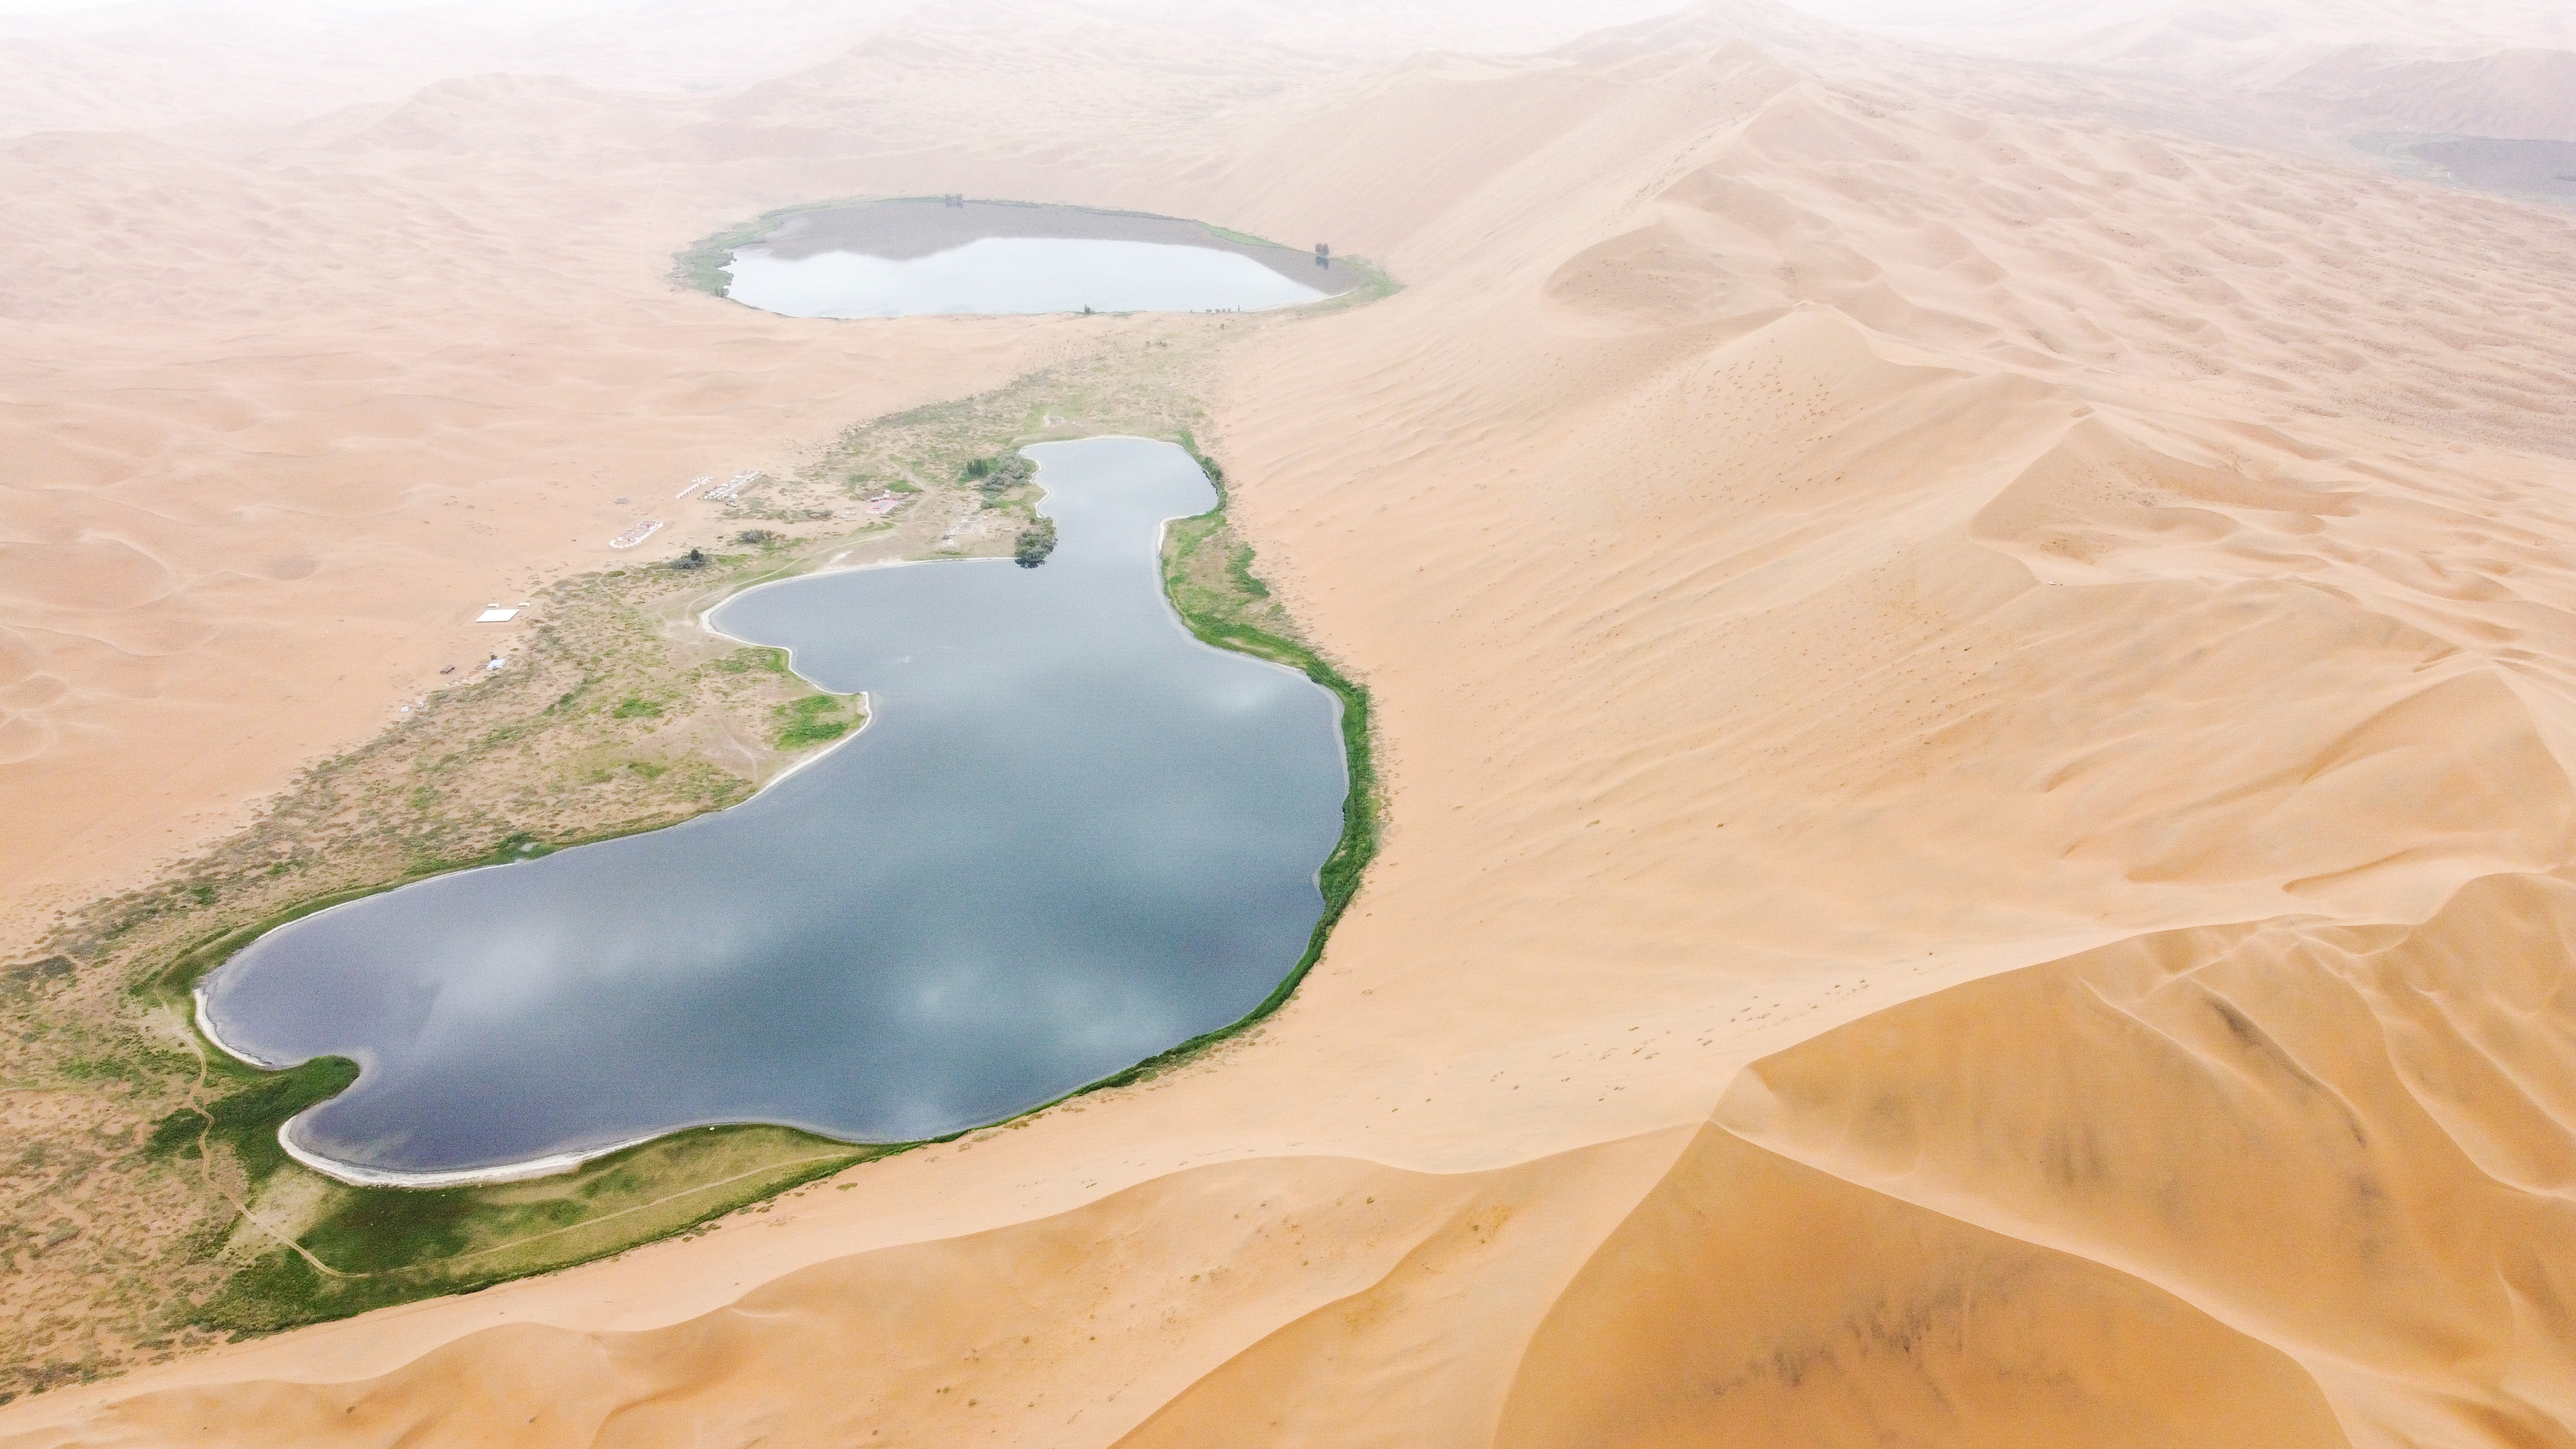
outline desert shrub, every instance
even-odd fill
[[[963,466],[963,478],[976,484],[989,507],[1012,489],[1030,480],[1034,472],[1034,465],[1026,458],[1014,453],[975,458]]]
[[[1031,527],[1022,531],[1015,544],[1014,559],[1022,568],[1035,568],[1044,562],[1054,549],[1057,541],[1057,530],[1054,520],[1042,517]]]

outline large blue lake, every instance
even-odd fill
[[[959,560],[811,576],[738,595],[709,616],[721,633],[791,649],[795,669],[829,691],[867,691],[873,717],[861,733],[742,805],[673,828],[408,885],[271,931],[208,979],[201,1010],[228,1046],[271,1064],[337,1053],[362,1064],[356,1085],[289,1124],[289,1144],[351,1175],[460,1174],[582,1153],[694,1125],[768,1121],[858,1142],[917,1139],[1007,1117],[1246,1014],[1295,966],[1322,908],[1316,873],[1338,837],[1347,779],[1334,698],[1298,673],[1198,643],[1163,598],[1157,554],[1162,522],[1213,507],[1214,491],[1185,451],[1156,441],[1110,438],[1031,447],[1061,541],[1043,567]]]

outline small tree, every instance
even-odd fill
[[[1017,538],[1014,554],[1015,560],[1022,568],[1035,568],[1042,564],[1052,552],[1057,542],[1057,530],[1053,519],[1040,517],[1033,526],[1025,530]]]

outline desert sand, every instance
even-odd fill
[[[1408,286],[1375,305],[1252,329],[1229,353],[1210,435],[1265,573],[1315,639],[1373,688],[1389,781],[1387,849],[1300,996],[1261,1029],[1185,1070],[811,1186],[704,1235],[552,1276],[237,1345],[0,1408],[0,1444],[2051,1445],[2475,1446],[2576,1444],[2576,508],[2571,213],[2387,174],[2220,83],[2225,54],[2138,78],[1721,2],[1533,54],[1348,55],[1122,20],[1032,35],[897,25],[822,65],[705,97],[600,92],[569,81],[458,80],[228,156],[125,135],[29,136],[6,144],[10,550],[7,897],[29,924],[209,836],[313,754],[354,738],[468,640],[470,608],[525,579],[601,565],[615,496],[770,457],[857,415],[984,386],[1076,343],[1066,319],[803,325],[667,289],[667,253],[730,220],[811,196],[958,191],[1188,215],[1372,257]],[[2498,7],[2494,51],[2535,45],[2526,16]]]

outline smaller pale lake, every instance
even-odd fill
[[[906,261],[837,251],[790,259],[747,248],[729,266],[728,296],[760,309],[791,316],[840,319],[948,314],[1032,314],[1074,312],[1179,312],[1261,310],[1319,300],[1326,295],[1235,253],[1188,246],[1129,241],[1051,238],[984,238],[952,250]]]
[[[756,241],[734,247],[723,264],[726,297],[788,316],[847,319],[919,315],[1251,311],[1298,305],[1349,292],[1361,280],[1349,265],[1176,218],[1073,207],[928,199],[854,203],[794,213]]]
[[[744,804],[667,829],[415,883],[277,928],[206,981],[201,1014],[225,1044],[278,1065],[336,1053],[361,1063],[357,1083],[289,1124],[289,1143],[346,1171],[415,1180],[580,1154],[698,1124],[769,1121],[855,1141],[917,1140],[1013,1115],[1247,1014],[1295,968],[1324,907],[1316,874],[1340,835],[1347,778],[1335,698],[1298,672],[1200,643],[1163,596],[1157,543],[1163,520],[1209,509],[1216,494],[1189,454],[1165,442],[1110,437],[1030,447],[1061,542],[1043,567],[958,560],[821,574],[755,589],[713,611],[711,625],[737,638],[788,647],[798,672],[835,692],[866,691],[874,714],[864,731]]]

